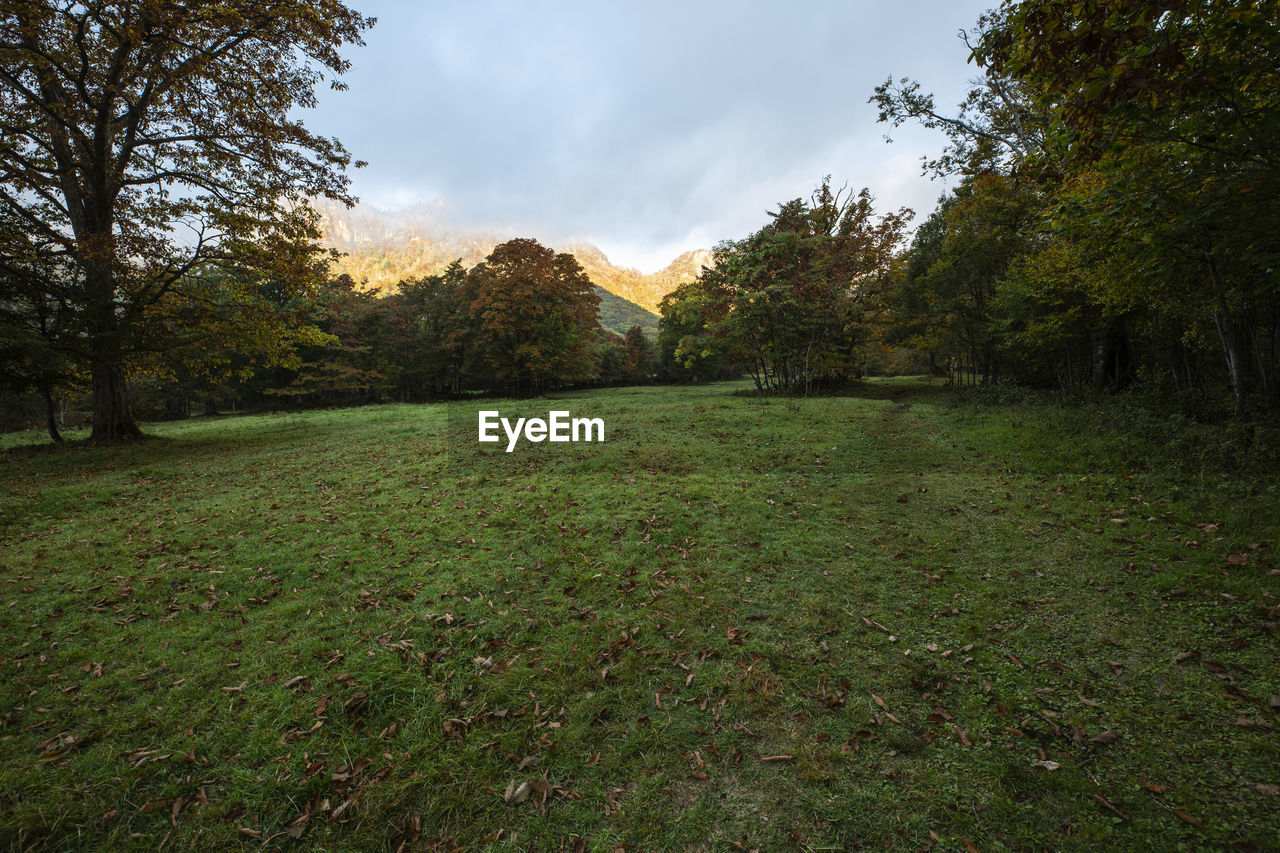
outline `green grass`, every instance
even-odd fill
[[[954,406],[943,390],[913,382],[873,384],[858,396],[786,401],[734,395],[740,385],[585,392],[541,401],[464,403],[205,419],[151,427],[155,438],[122,448],[17,449],[0,456],[0,838],[10,849],[584,849],[723,850],[836,849],[1280,849],[1280,764],[1275,552],[1280,498],[1265,471],[1226,476],[1139,434],[1103,431],[1048,405]],[[556,408],[607,419],[605,444],[522,445],[512,454],[474,443],[476,409],[531,413]],[[525,781],[528,799],[503,801]]]

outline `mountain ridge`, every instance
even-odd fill
[[[322,201],[315,203],[327,244],[345,254],[331,266],[336,274],[347,274],[370,290],[392,292],[401,280],[437,274],[457,259],[468,269],[482,261],[496,245],[517,235],[502,231],[451,225],[441,204],[418,205],[390,213],[363,204],[350,209],[334,203]],[[662,270],[649,274],[613,264],[601,249],[590,243],[578,241],[555,249],[573,255],[596,286],[655,315],[663,296],[696,277],[711,261],[711,251],[702,249],[683,252]]]

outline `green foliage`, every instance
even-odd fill
[[[881,308],[909,211],[904,210],[874,219],[870,193],[864,189],[857,196],[831,190],[828,178],[808,200],[796,199],[781,205],[769,224],[748,238],[716,247],[713,268],[704,270],[697,283],[680,288],[662,304],[665,327],[659,338],[665,359],[678,370],[715,369],[721,364],[742,364],[750,371],[760,390],[800,393],[860,375],[859,348],[870,340],[870,323]]]
[[[294,107],[315,104],[314,86],[327,74],[337,80],[349,68],[338,52],[374,23],[333,0],[281,0],[188,5],[144,2],[14,0],[0,11],[0,127],[0,168],[6,176],[0,198],[0,260],[29,272],[51,255],[66,262],[60,269],[27,282],[56,302],[75,335],[50,338],[59,352],[91,374],[95,438],[112,440],[137,434],[126,385],[126,370],[169,348],[173,331],[180,347],[192,324],[221,323],[224,306],[202,312],[202,276],[192,274],[207,264],[264,277],[302,293],[319,278],[316,219],[306,200],[316,195],[350,203],[344,171],[351,159],[337,140],[312,134],[295,116]],[[0,299],[11,300],[13,277],[5,275]],[[177,317],[189,325],[178,329],[165,325]]]
[[[600,301],[591,282],[571,255],[555,252],[530,239],[515,239],[497,246],[484,261],[467,274],[464,295],[468,317],[468,372],[482,387],[503,389],[509,393],[534,394],[554,385],[590,380],[597,371],[592,343],[599,328],[597,309]]]
[[[885,122],[919,121],[947,132],[952,144],[935,168],[966,174],[969,182],[1002,180],[1028,200],[1027,215],[985,233],[956,231],[962,200],[940,207],[937,233],[917,238],[897,302],[907,309],[896,334],[939,352],[964,340],[977,377],[1008,377],[1039,384],[1121,386],[1139,377],[1174,389],[1229,387],[1239,416],[1280,405],[1280,217],[1280,166],[1273,143],[1280,130],[1280,33],[1276,0],[1245,4],[1172,0],[1166,3],[1022,0],[983,17],[969,47],[986,77],[955,119],[939,115],[914,83],[884,84],[874,94]],[[955,311],[951,284],[985,288],[978,333],[973,311]],[[948,240],[984,257],[985,271],[954,263]],[[994,156],[982,155],[983,147],[997,143]]]

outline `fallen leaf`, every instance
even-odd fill
[[[1118,741],[1118,735],[1113,729],[1109,729],[1089,739],[1089,743],[1104,744],[1110,744]]]
[[[303,813],[293,820],[286,828],[286,833],[291,837],[295,839],[301,838],[305,831],[310,815]]]
[[[972,743],[966,731],[958,725],[953,725],[953,732],[965,748],[966,747],[971,747]]]
[[[1128,815],[1106,797],[1100,794],[1096,793],[1092,796],[1100,805],[1118,815],[1123,819],[1128,820]]]
[[[521,782],[517,787],[516,780],[512,779],[509,783],[503,797],[505,803],[510,804],[520,804],[527,800],[532,789],[528,782]]]
[[[1173,814],[1186,823],[1198,828],[1203,828],[1204,825],[1202,821],[1184,811],[1176,809],[1172,809]]]
[[[1050,772],[1058,770],[1061,767],[1059,763],[1049,760],[1037,760],[1033,762],[1033,766],[1040,767]]]
[[[1156,794],[1163,794],[1168,790],[1167,786],[1152,783],[1148,783],[1143,786],[1149,791]]]
[[[793,760],[793,756],[784,754],[779,755],[763,756],[760,761],[767,762],[789,762]]]
[[[1261,796],[1280,796],[1280,786],[1273,784],[1259,783],[1252,786],[1254,791]]]

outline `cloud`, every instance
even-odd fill
[[[944,140],[915,129],[902,128],[888,147],[866,98],[888,74],[917,76],[943,105],[959,101],[971,69],[955,30],[973,24],[984,5],[950,0],[896,4],[817,2],[787,7],[724,2],[623,4],[484,2],[396,3],[388,1],[362,4],[361,11],[379,18],[365,48],[351,51],[350,91],[325,94],[307,123],[321,132],[337,136],[370,167],[353,174],[356,194],[386,209],[440,198],[460,224],[509,229],[551,240],[571,238],[595,241],[616,261],[651,270],[670,259],[666,252],[707,246],[758,227],[781,200],[807,195],[826,173],[855,187],[870,186],[885,209],[907,204],[926,214],[941,187],[919,176],[919,155],[935,153]]]

